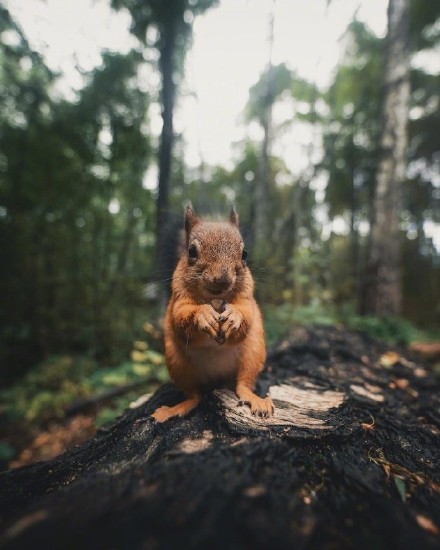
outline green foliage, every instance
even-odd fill
[[[423,0],[413,0],[409,2],[410,20],[410,40],[412,49],[417,51],[422,49],[433,48],[440,43],[440,30],[438,25],[440,17],[440,6],[438,2],[427,2]]]
[[[3,470],[3,465],[8,465],[9,461],[13,459],[16,453],[16,452],[15,448],[8,444],[4,442],[0,442],[0,466]]]
[[[302,307],[296,307],[288,303],[276,307],[270,306],[264,310],[265,329],[268,345],[274,345],[281,339],[287,336],[293,326],[328,325],[341,325],[353,330],[359,330],[365,332],[374,338],[394,344],[408,345],[415,341],[427,341],[440,339],[440,330],[427,330],[421,329],[406,319],[398,317],[389,317],[381,318],[370,316],[362,316],[356,313],[352,305],[348,304],[338,308],[330,304],[323,304],[317,301]]]
[[[105,425],[111,423],[127,409],[131,402],[135,400],[139,396],[139,392],[130,392],[129,394],[125,395],[114,400],[111,406],[107,406],[99,410],[96,416],[95,420],[95,424],[96,428],[100,428]]]
[[[282,339],[288,336],[293,327],[298,326],[306,326],[314,324],[329,325],[333,325],[336,321],[332,310],[322,306],[319,302],[316,301],[306,306],[295,307],[292,303],[287,303],[277,306],[269,306],[264,308],[264,322],[267,344],[269,346],[275,345]]]
[[[381,87],[377,84],[381,81],[383,57],[383,41],[370,32],[364,24],[354,21],[347,30],[346,37],[348,43],[343,64],[338,67],[335,77],[326,97],[331,112],[324,138],[325,153],[322,165],[328,171],[329,179],[326,191],[326,199],[330,207],[330,214],[333,217],[350,209],[359,216],[368,217],[369,213],[365,209],[374,188],[375,169],[381,126]]]
[[[279,98],[285,91],[290,89],[292,85],[293,76],[291,72],[284,63],[276,66],[269,66],[262,74],[256,84],[251,87],[249,94],[249,101],[247,107],[246,118],[249,120],[255,119],[260,120],[266,110],[274,104],[275,100]]]
[[[85,359],[74,360],[69,356],[61,356],[53,358],[29,371],[17,385],[1,391],[1,400],[4,404],[4,412],[10,421],[25,421],[31,423],[38,423],[52,416],[62,416],[63,407],[78,397],[89,394],[89,387],[86,380],[95,366],[92,361]]]
[[[361,316],[353,314],[348,314],[346,321],[347,325],[351,328],[363,331],[367,333],[372,337],[392,343],[397,343],[406,345],[425,336],[425,333],[406,320],[401,318],[392,316],[384,318],[379,318],[371,316]],[[341,320],[345,321],[345,316],[341,314]]]
[[[98,359],[118,360],[127,353],[136,326],[142,325],[141,288],[152,266],[154,198],[141,184],[150,159],[150,142],[147,130],[148,95],[139,87],[138,76],[144,58],[138,50],[125,55],[103,52],[101,66],[85,76],[86,84],[74,102],[54,99],[53,88],[56,78],[46,68],[41,58],[32,51],[18,28],[3,9],[1,21],[2,29],[13,29],[21,39],[17,45],[0,44],[0,116],[0,239],[3,243],[0,327],[0,359],[7,367],[1,376],[10,375],[42,356],[66,350],[93,352]]]
[[[150,41],[150,45],[156,48],[161,52],[172,43],[178,48],[173,48],[176,64],[180,71],[183,69],[184,56],[191,39],[192,29],[192,21],[194,17],[201,14],[218,3],[218,0],[111,0],[112,7],[117,10],[125,8],[130,12],[132,18],[131,31],[141,42],[148,44],[147,31],[151,27],[157,30],[155,40]]]
[[[20,382],[13,386],[0,392],[0,400],[3,404],[2,413],[6,421],[28,426],[38,426],[50,419],[62,419],[67,406],[72,404],[77,399],[99,394],[105,391],[132,383],[145,381],[142,391],[148,390],[148,380],[155,380],[149,384],[151,388],[157,386],[157,380],[162,381],[168,379],[163,356],[157,352],[149,349],[144,355],[142,363],[126,362],[112,368],[99,368],[93,360],[86,358],[66,356],[54,357],[34,368],[24,376]],[[126,403],[122,398],[118,398],[116,404]],[[137,392],[132,392],[126,399],[134,396]]]

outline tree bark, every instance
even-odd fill
[[[407,127],[410,91],[409,66],[408,10],[407,0],[389,0],[387,46],[384,79],[383,127],[381,141],[381,156],[378,167],[373,207],[373,216],[362,312],[380,315],[399,314],[401,310],[402,295],[401,288],[401,257],[399,237],[399,219],[402,183],[406,174]]]
[[[261,148],[261,155],[259,165],[259,173],[256,181],[255,198],[255,206],[254,229],[253,243],[255,247],[255,253],[260,257],[264,256],[265,245],[269,237],[268,215],[269,197],[269,158],[270,136],[272,106],[268,105],[262,115],[261,121],[263,132],[263,140]]]
[[[245,406],[238,406],[236,395],[225,389],[206,395],[199,407],[188,416],[157,426],[149,417],[158,405],[176,403],[183,397],[167,384],[146,402],[126,412],[113,426],[99,432],[95,438],[51,461],[38,463],[1,474],[0,479],[1,540],[4,548],[129,549],[209,548],[298,549],[386,548],[392,550],[440,547],[440,456],[437,449],[440,430],[440,385],[424,366],[408,360],[408,350],[396,349],[392,355],[386,344],[375,342],[363,334],[330,328],[300,329],[271,353],[257,388],[260,394],[270,393],[276,406],[275,416],[269,419],[254,418]]]
[[[274,80],[272,58],[272,53],[274,38],[274,20],[275,0],[273,0],[273,4],[269,22],[269,34],[268,38],[269,56],[266,69],[267,75],[267,88],[265,92],[264,103],[261,113],[261,119],[260,121],[263,132],[263,139],[261,149],[261,156],[259,164],[259,173],[256,181],[255,198],[253,238],[254,254],[256,258],[266,258],[266,253],[270,235],[269,226],[269,197],[270,175],[270,153],[272,122],[272,113],[274,98]]]
[[[169,213],[170,179],[174,138],[173,127],[173,116],[175,97],[174,71],[175,67],[175,19],[171,16],[163,30],[162,42],[159,52],[159,65],[162,77],[162,89],[161,93],[162,105],[162,118],[163,122],[159,150],[159,172],[156,223],[156,250],[159,279],[163,279],[168,262],[165,254],[167,237],[169,225]],[[160,286],[161,295],[158,300],[162,303],[161,309],[165,309],[165,305],[168,292]]]

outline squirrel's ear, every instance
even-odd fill
[[[239,216],[234,206],[231,207],[230,218],[230,222],[237,227],[239,227]]]
[[[190,233],[192,229],[196,224],[200,222],[200,219],[196,214],[193,208],[191,203],[187,203],[184,209],[184,216],[185,228],[187,239],[188,241]]]

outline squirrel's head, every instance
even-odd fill
[[[183,260],[186,264],[186,284],[194,293],[209,301],[215,298],[227,300],[232,293],[242,290],[246,283],[245,275],[249,272],[246,264],[247,254],[242,237],[239,230],[239,221],[237,212],[232,207],[229,221],[223,222],[214,222],[201,220],[189,204],[185,209],[186,250]]]

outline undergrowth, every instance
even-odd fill
[[[264,310],[266,336],[269,347],[281,339],[287,336],[293,326],[326,325],[330,326],[339,325],[354,330],[359,330],[367,333],[372,337],[394,344],[408,345],[415,341],[428,341],[440,339],[440,329],[421,329],[406,319],[392,316],[381,318],[370,316],[362,316],[356,313],[351,305],[346,305],[339,308],[333,305],[325,305],[317,302],[298,307],[288,303],[278,306],[267,306]]]
[[[0,426],[3,436],[0,442],[0,461],[3,465],[14,457],[21,443],[25,444],[38,430],[43,430],[51,422],[62,422],[66,417],[66,409],[77,400],[97,395],[116,388],[139,382],[139,386],[97,408],[94,412],[96,428],[113,420],[134,400],[141,394],[155,390],[160,383],[168,379],[164,357],[160,352],[149,350],[146,343],[137,342],[138,346],[144,349],[133,349],[131,360],[114,367],[103,368],[98,366],[92,359],[83,357],[61,356],[52,357],[32,369],[16,384],[0,391]]]

